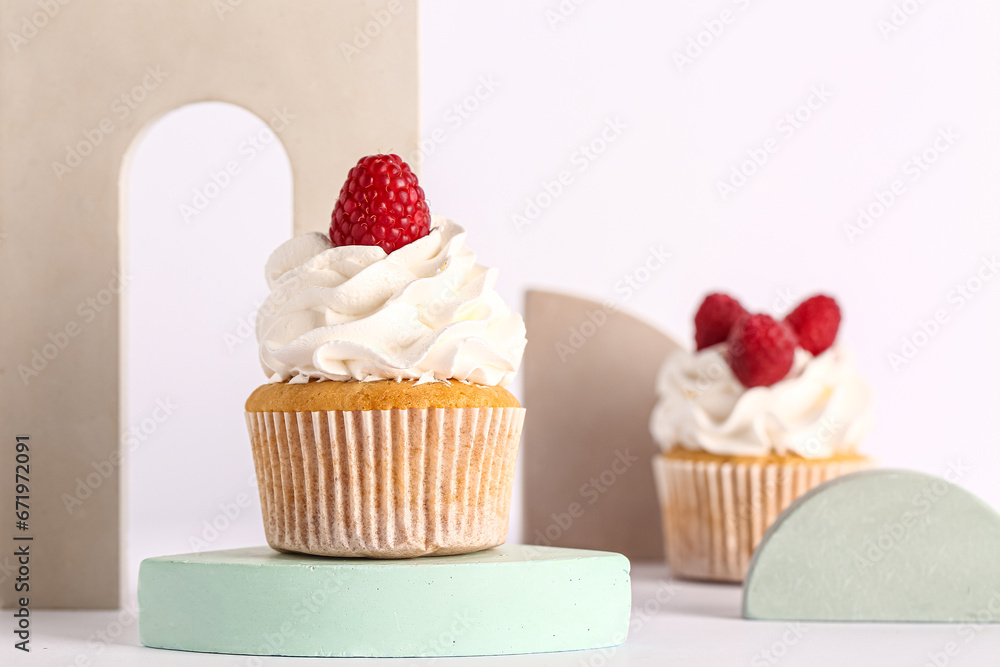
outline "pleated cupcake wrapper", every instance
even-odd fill
[[[777,516],[797,498],[816,486],[838,476],[873,467],[873,463],[866,459],[817,463],[762,464],[683,460],[660,455],[654,458],[654,469],[661,507],[667,560],[674,574],[688,578],[739,582],[744,578],[754,549]]]
[[[515,463],[525,411],[521,408],[483,408],[466,408],[309,412],[247,412],[246,417],[253,449],[267,542],[276,549],[320,555],[399,558],[472,552],[502,544],[506,539]]]

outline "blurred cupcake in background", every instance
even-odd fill
[[[749,314],[735,299],[723,294],[711,294],[703,301],[695,317],[696,352],[676,352],[665,361],[657,379],[658,402],[651,416],[650,430],[663,451],[653,459],[661,507],[667,559],[674,575],[689,578],[737,582],[743,579],[754,549],[770,525],[792,501],[817,485],[841,475],[873,467],[873,462],[857,450],[873,423],[871,390],[855,369],[852,354],[836,340],[841,315],[836,301],[821,294],[802,302],[781,322],[765,314]]]

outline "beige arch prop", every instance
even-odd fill
[[[397,1],[146,0],[89,2],[6,0],[0,7],[0,289],[3,332],[0,336],[0,471],[3,493],[0,502],[0,601],[10,607],[23,594],[35,608],[115,608],[120,603],[122,565],[120,450],[122,423],[120,366],[119,249],[123,165],[135,140],[158,116],[189,103],[212,100],[238,104],[273,125],[287,152],[293,176],[295,232],[323,229],[344,174],[361,155],[387,150],[411,156],[417,147],[417,13],[415,3]],[[26,532],[15,529],[14,470],[16,436],[28,436],[30,460],[30,516]],[[15,593],[13,545],[30,545],[30,594]],[[81,503],[68,512],[63,494],[76,495],[80,481],[96,473],[103,478]],[[107,302],[99,308],[83,306],[89,298]]]
[[[681,347],[660,330],[619,310],[585,299],[543,291],[528,291],[526,302],[527,345],[524,372],[524,405],[528,409],[523,450],[525,524],[525,543],[615,551],[635,560],[663,560],[663,544],[659,507],[654,482],[651,459],[659,450],[649,434],[648,421],[655,402],[655,379],[663,359]]]

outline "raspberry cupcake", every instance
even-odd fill
[[[781,322],[765,314],[749,314],[734,298],[714,293],[705,299],[695,317],[695,353],[679,352],[666,359],[657,381],[658,402],[651,417],[651,432],[664,451],[654,458],[654,470],[660,499],[667,559],[674,574],[688,578],[737,582],[743,580],[753,551],[770,525],[790,503],[810,489],[837,476],[872,467],[874,463],[856,450],[872,424],[871,392],[855,369],[849,350],[835,342],[841,315],[835,300],[819,294],[803,302]]]
[[[308,233],[285,242],[267,260],[266,275],[271,294],[259,310],[256,327],[262,365],[269,381],[250,394],[246,411],[268,543],[277,550],[328,556],[393,558],[464,553],[490,548],[505,542],[515,461],[525,412],[506,388],[520,364],[526,340],[522,318],[510,310],[494,289],[498,271],[478,265],[461,226],[430,213],[414,173],[397,155],[376,155],[361,159],[350,172],[336,204],[329,234]]]

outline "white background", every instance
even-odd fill
[[[953,462],[968,468],[959,482],[1000,508],[998,345],[1000,278],[976,284],[984,259],[1000,255],[1000,129],[1000,5],[988,2],[909,1],[913,15],[887,37],[878,26],[902,0],[654,2],[584,2],[554,27],[545,13],[560,6],[551,2],[475,3],[431,0],[421,4],[422,124],[425,148],[421,179],[433,210],[463,223],[482,263],[501,267],[501,292],[519,310],[526,286],[540,286],[609,299],[690,342],[692,313],[706,292],[722,288],[754,310],[781,309],[785,292],[797,299],[821,290],[838,298],[845,316],[841,332],[878,395],[878,426],[865,448],[885,464],[945,474]],[[127,479],[131,568],[144,556],[264,542],[241,403],[264,378],[245,323],[266,293],[262,275],[267,254],[290,234],[290,184],[286,157],[275,141],[258,150],[246,142],[265,125],[241,109],[211,104],[185,108],[157,122],[137,148],[130,176],[127,423],[140,426],[161,398],[177,407],[130,451]],[[242,170],[203,210],[185,220],[181,210],[229,159]],[[652,245],[672,253],[671,260],[628,299],[614,286],[644,263]],[[844,229],[897,178],[905,189],[852,243]],[[772,138],[775,151],[725,200],[717,186]],[[940,310],[946,318],[910,359],[894,369],[888,357]],[[958,136],[916,179],[911,160],[931,148],[942,129]],[[579,152],[611,122],[625,127],[591,161]],[[698,39],[706,46],[682,67],[674,57]],[[565,170],[569,175],[560,195],[546,200],[544,189]],[[513,221],[533,201],[543,210],[519,230]],[[971,281],[977,293],[959,306],[956,287]],[[829,99],[802,109],[814,89],[829,90]],[[798,109],[802,120],[792,132],[780,122]],[[342,184],[330,183],[331,208]],[[205,524],[228,526],[216,536]],[[330,221],[309,221],[319,231]],[[728,24],[714,23],[727,10]]]

